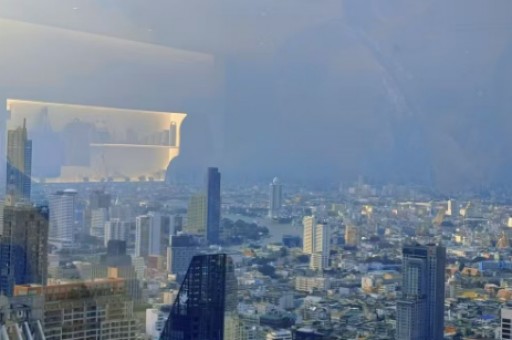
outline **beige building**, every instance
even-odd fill
[[[202,194],[196,194],[191,197],[189,201],[188,209],[187,218],[186,232],[191,234],[204,235],[206,234],[206,212],[207,202],[206,195]]]
[[[125,281],[121,279],[100,279],[94,281],[45,286],[35,285],[37,286],[25,285],[15,287],[15,296],[39,295],[44,297],[43,327],[46,340],[77,339],[136,339],[138,330],[138,324],[133,313],[133,302],[126,295]]]

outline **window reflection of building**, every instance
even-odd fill
[[[75,120],[66,125],[63,130],[61,135],[62,137],[64,149],[64,161],[63,165],[70,166],[89,166],[90,162],[90,151],[91,135],[94,131],[94,127],[92,124],[84,122],[76,118]]]

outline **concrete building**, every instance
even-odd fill
[[[357,246],[359,240],[358,233],[357,229],[355,225],[351,223],[348,223],[345,227],[345,233],[344,237],[345,241],[345,244],[349,246]]]
[[[282,204],[282,186],[278,178],[276,176],[272,182],[269,186],[269,209],[268,216],[271,218],[275,218],[279,217]]]
[[[50,221],[49,228],[49,238],[50,242],[55,244],[59,247],[72,247],[75,239],[75,212],[77,191],[68,188],[67,190],[59,191],[49,196]]]
[[[136,221],[135,247],[135,257],[147,257],[150,253],[150,244],[151,218],[147,214],[142,216],[137,216]]]
[[[110,240],[117,240],[128,241],[129,230],[129,226],[127,222],[122,222],[119,218],[115,218],[105,223],[105,228],[104,233],[105,231],[104,242],[105,246],[107,246]]]
[[[138,323],[133,313],[133,302],[126,295],[125,281],[121,279],[101,279],[93,281],[46,286],[32,285],[15,286],[15,296],[42,296],[44,300],[43,328],[46,340],[75,339],[136,339],[138,328]]]
[[[309,254],[309,255],[313,253],[313,237],[314,229],[316,225],[316,220],[314,216],[306,216],[303,220],[303,253],[305,254]]]

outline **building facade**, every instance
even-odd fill
[[[49,240],[63,247],[69,247],[74,244],[75,236],[75,212],[77,191],[68,188],[67,190],[59,191],[49,196],[50,221],[49,234]]]
[[[238,330],[237,315],[237,285],[232,260],[225,254],[215,254],[211,255],[197,255],[192,260],[174,303],[160,339],[176,340],[180,339],[197,340],[218,340],[235,338]]]
[[[282,186],[278,178],[276,176],[272,182],[269,186],[269,211],[268,216],[271,218],[275,218],[279,217],[282,204]]]
[[[443,339],[444,333],[444,311],[446,247],[431,245],[417,245],[403,247],[402,272],[402,288],[399,300],[397,302],[397,334],[396,339],[400,340],[413,339],[423,340],[432,339]]]
[[[13,205],[6,204],[1,207],[3,218],[2,234],[0,237],[0,291],[7,296],[12,296],[13,290],[15,284],[27,284],[31,283],[44,285],[47,281],[48,259],[48,237],[49,219],[47,207],[34,207],[30,205],[21,205],[19,204]]]
[[[211,244],[218,244],[220,237],[220,224],[221,202],[221,175],[218,168],[209,167],[207,174],[207,186],[206,195],[207,199],[206,214],[206,235],[207,241]]]
[[[26,119],[23,119],[23,126],[8,130],[7,135],[7,153],[6,176],[6,190],[8,194],[18,199],[30,200],[31,190],[32,156],[32,141],[28,137],[26,125]]]

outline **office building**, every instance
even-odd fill
[[[32,154],[32,141],[28,139],[26,124],[26,119],[23,119],[23,126],[8,130],[7,137],[7,153],[6,176],[6,188],[7,194],[11,195],[17,200],[24,200],[29,201],[31,193]]]
[[[145,215],[136,217],[136,222],[135,245],[135,257],[147,257],[149,254],[149,242],[150,234],[151,220],[149,216]]]
[[[104,239],[105,235],[105,224],[109,221],[110,217],[109,210],[110,208],[111,198],[110,194],[103,192],[105,191],[97,190],[91,193],[89,201],[90,217],[90,235],[96,237],[100,239]]]
[[[501,339],[508,340],[508,339],[512,339],[512,309],[506,308],[502,308],[501,311]]]
[[[48,237],[49,219],[47,207],[35,207],[28,205],[11,205],[7,202],[1,207],[3,217],[2,234],[0,237],[0,291],[7,296],[12,296],[14,285],[19,284],[27,284],[32,283],[45,285],[47,281],[48,257]]]
[[[196,194],[191,197],[189,201],[187,215],[187,224],[185,230],[187,233],[192,234],[206,236],[206,195],[202,194]]]
[[[179,279],[185,275],[193,257],[199,253],[199,244],[195,236],[191,235],[175,235],[170,237],[170,243],[167,252],[167,271],[171,274],[176,275]]]
[[[157,213],[150,212],[149,214],[136,217],[136,230],[135,241],[136,245],[135,254],[138,257],[146,257],[150,255],[162,256],[166,257],[167,248],[169,244],[170,228],[170,217],[168,216]]]
[[[397,331],[396,336],[397,340],[414,339],[422,340],[443,339],[444,333],[444,303],[446,248],[432,244],[426,245],[416,245],[403,247],[402,272],[402,285],[400,297],[397,303]]]
[[[276,176],[272,182],[269,186],[269,211],[268,216],[271,218],[275,218],[279,217],[282,204],[282,186],[278,178]]]
[[[206,210],[206,235],[207,241],[211,244],[219,244],[220,234],[220,224],[221,202],[221,175],[217,168],[209,167],[207,174],[207,190],[206,195],[207,199]]]
[[[325,223],[319,223],[314,216],[308,216],[303,219],[304,232],[303,247],[303,253],[311,255],[310,262],[310,268],[316,270],[323,270],[329,266],[330,248],[330,227]]]
[[[164,305],[158,308],[154,308],[146,309],[146,335],[152,340],[156,340],[160,339],[161,334],[163,330],[167,319],[171,311],[172,305]]]
[[[105,223],[104,238],[104,243],[106,247],[109,241],[114,240],[128,241],[129,231],[129,225],[127,222],[123,222],[118,218],[114,218],[109,220],[109,221]]]
[[[75,234],[75,211],[77,191],[68,188],[67,190],[59,191],[49,196],[50,222],[49,241],[60,247],[70,247],[74,244]]]
[[[138,324],[133,312],[133,301],[126,297],[125,279],[99,279],[92,281],[45,286],[33,285],[23,285],[15,287],[15,296],[43,296],[44,303],[43,327],[46,340],[75,339],[135,339],[138,331]]]
[[[182,284],[162,333],[161,339],[178,340],[176,339],[202,340],[206,339],[213,340],[231,339],[236,337],[237,329],[237,283],[231,258],[225,254],[214,254],[212,255],[198,255],[193,258],[190,264],[185,278]]]

